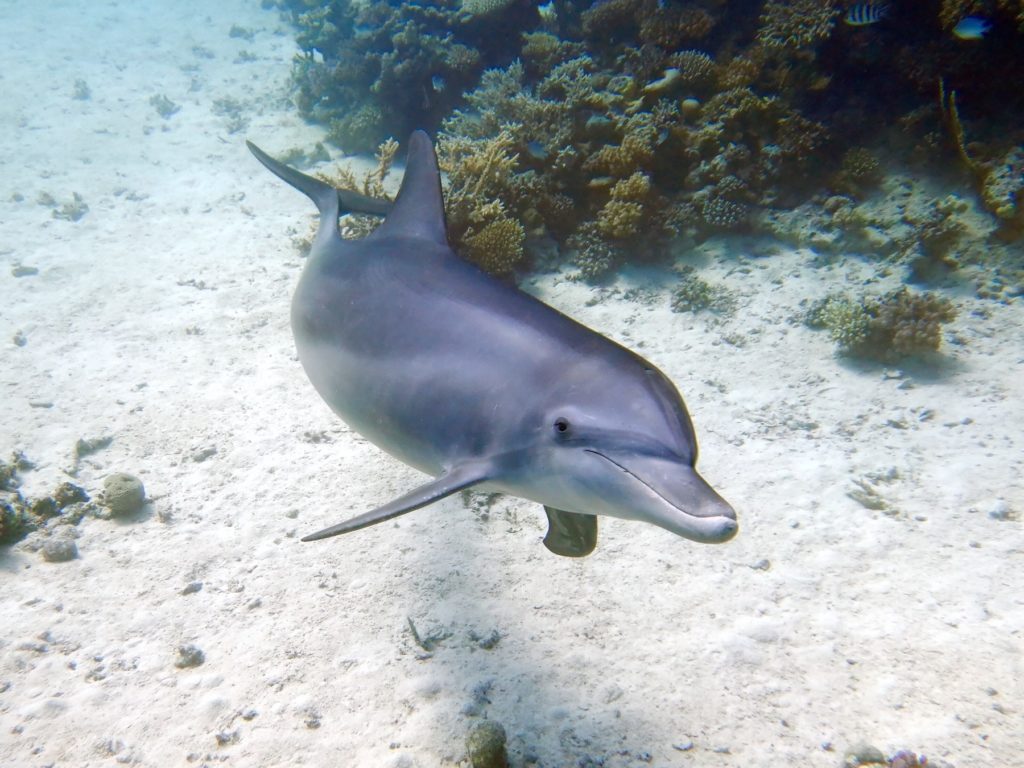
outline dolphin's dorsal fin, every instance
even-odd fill
[[[448,244],[439,169],[433,145],[425,132],[419,130],[410,135],[405,171],[397,198],[383,225],[376,230],[373,237],[414,237],[426,239],[444,245]]]
[[[378,508],[301,538],[305,542],[319,540],[361,529],[413,511],[456,492],[487,480],[490,474],[490,465],[486,463],[471,463],[454,468],[437,478]]]
[[[565,511],[546,506],[544,507],[549,523],[549,530],[543,541],[544,545],[553,553],[567,557],[583,557],[588,555],[596,548],[597,534],[597,520],[596,516]]]

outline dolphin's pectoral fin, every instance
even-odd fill
[[[553,553],[568,557],[581,557],[589,555],[595,549],[597,538],[597,520],[596,516],[565,511],[546,506],[544,507],[549,523],[549,530],[543,541],[544,545]]]
[[[304,542],[318,540],[350,532],[376,524],[413,511],[468,487],[486,480],[488,476],[488,466],[475,464],[456,468],[427,483],[380,507],[302,538]]]

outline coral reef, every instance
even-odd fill
[[[366,172],[360,182],[350,167],[339,165],[333,173],[318,173],[316,176],[337,189],[353,191],[373,198],[389,200],[393,199],[385,187],[385,180],[389,174],[399,147],[398,142],[390,138],[378,145],[376,156],[377,166]],[[358,239],[366,236],[376,229],[383,220],[378,216],[350,214],[343,218],[344,225],[341,229],[342,237]],[[300,250],[307,253],[318,224],[314,223],[308,236],[298,243]]]
[[[857,197],[876,187],[882,179],[881,165],[876,155],[868,149],[863,147],[855,147],[846,151],[843,156],[840,168],[833,177],[830,185],[837,193],[846,194]]]
[[[523,257],[523,245],[526,233],[521,221],[508,213],[504,199],[514,203],[522,218],[527,218],[528,198],[522,192],[530,177],[515,174],[519,156],[512,152],[512,137],[506,132],[500,132],[495,138],[475,140],[460,138],[442,138],[438,145],[439,163],[447,178],[445,201],[449,240],[456,251],[488,272],[503,277],[511,276]]]
[[[839,10],[835,3],[830,0],[767,0],[761,13],[761,25],[757,34],[757,40],[767,47],[797,49],[809,47],[826,40],[831,33]]]
[[[724,286],[713,286],[698,276],[693,268],[689,266],[685,266],[678,269],[681,279],[671,296],[671,308],[674,313],[690,312],[697,313],[705,309],[722,316],[728,316],[734,313],[737,305],[737,300]]]
[[[646,0],[563,0],[539,7],[521,0],[426,0],[424,4],[390,4],[375,0],[277,0],[295,26],[301,53],[294,65],[297,104],[304,115],[328,125],[330,138],[348,151],[369,151],[388,136],[404,137],[412,127],[436,129],[451,181],[449,212],[459,250],[489,269],[506,274],[528,267],[533,243],[553,243],[591,280],[627,261],[657,259],[676,235],[700,239],[727,232],[774,231],[780,213],[826,192],[832,247],[851,244],[918,262],[916,277],[933,283],[957,268],[961,238],[955,224],[924,225],[912,243],[899,223],[887,230],[861,206],[881,187],[888,159],[878,148],[887,141],[910,162],[947,166],[955,156],[1006,243],[1024,235],[1024,134],[1016,117],[1024,108],[1024,91],[1011,87],[1024,65],[1024,45],[973,46],[950,32],[966,14],[983,14],[1008,44],[1021,32],[1022,0],[955,0],[890,7],[882,24],[855,26],[839,21],[849,6],[833,0],[765,0],[757,11],[716,0],[680,4]],[[487,168],[488,152],[498,152],[503,162]]]
[[[651,183],[649,175],[637,171],[627,179],[621,179],[612,186],[609,200],[597,214],[596,225],[597,231],[610,240],[627,239],[637,234],[648,217],[645,204],[651,194]]]
[[[461,100],[463,91],[476,84],[483,67],[508,63],[522,52],[520,33],[534,30],[541,21],[536,6],[516,0],[467,0],[461,3],[393,4],[375,1],[355,3],[344,0],[330,0],[318,4],[300,0],[282,0],[277,4],[297,28],[296,40],[303,52],[293,64],[297,105],[304,116],[330,125],[330,138],[347,152],[368,152],[390,135],[406,136],[413,128],[433,129]],[[504,31],[500,36],[491,34],[492,25]]]
[[[942,325],[951,322],[956,316],[956,309],[949,300],[935,294],[926,293],[916,294],[904,287],[879,298],[867,297],[857,300],[841,295],[831,295],[814,305],[807,314],[806,321],[810,327],[825,329],[844,355],[885,361],[893,361],[938,350],[941,343]]]
[[[1013,146],[986,165],[981,184],[981,196],[986,208],[996,216],[1003,228],[1004,234],[1010,239],[1017,239],[1024,231],[1024,146]]]
[[[623,251],[610,243],[598,233],[596,223],[588,222],[579,227],[568,240],[571,264],[578,269],[575,277],[591,282],[601,281],[626,260]]]

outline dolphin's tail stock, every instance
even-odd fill
[[[250,141],[246,141],[246,145],[255,157],[271,172],[310,198],[317,207],[320,214],[320,227],[317,237],[338,237],[337,223],[339,215],[351,213],[385,216],[393,205],[390,201],[374,198],[347,190],[338,190],[325,182],[294,169],[272,158]]]

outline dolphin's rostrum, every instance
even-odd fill
[[[269,170],[313,199],[320,213],[319,228],[292,302],[291,322],[300,361],[320,396],[354,429],[393,456],[436,478],[377,509],[305,537],[307,542],[348,532],[396,517],[469,487],[515,495],[544,504],[550,526],[543,543],[556,554],[579,557],[591,553],[596,543],[598,514],[649,522],[697,542],[725,542],[737,532],[735,511],[696,473],[697,445],[691,420],[676,388],[657,368],[634,353],[459,258],[448,244],[437,160],[429,137],[419,130],[411,135],[404,178],[394,205],[339,190],[277,162],[249,142],[250,150]],[[338,230],[338,216],[346,211],[387,215],[379,229],[360,241],[342,240]]]

